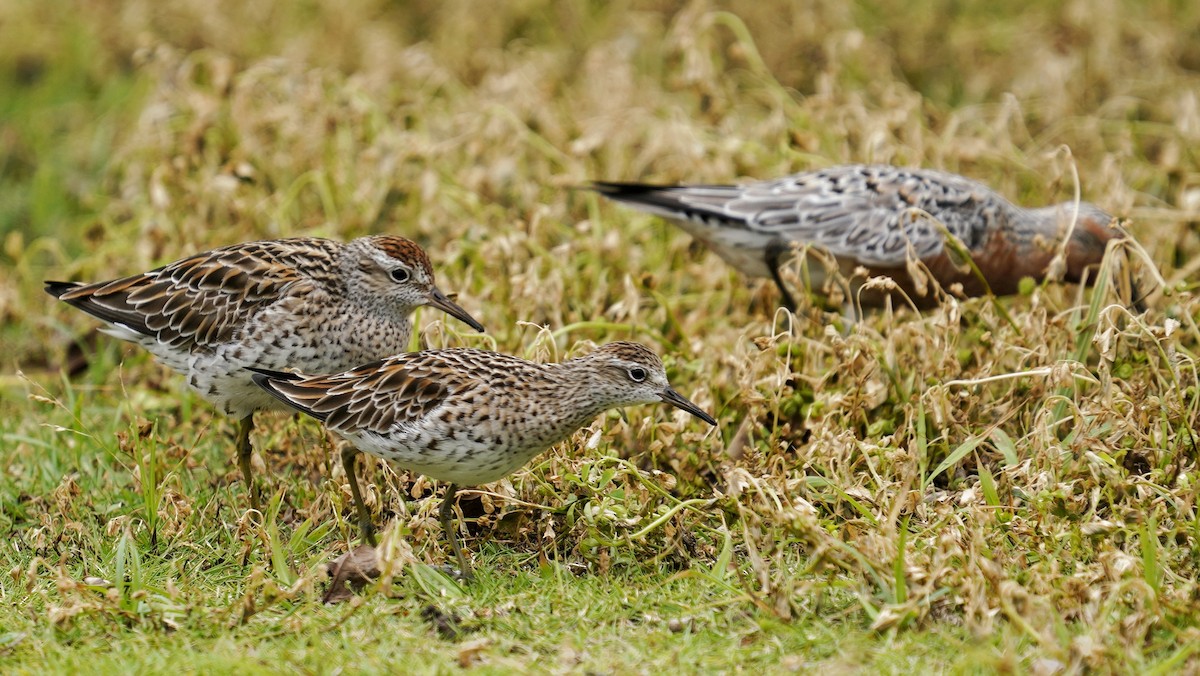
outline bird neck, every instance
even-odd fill
[[[544,364],[546,376],[546,406],[551,409],[554,419],[560,421],[564,438],[606,411],[619,406],[611,389],[610,382],[593,362],[584,357],[553,364]]]

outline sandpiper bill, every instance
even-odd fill
[[[797,306],[780,273],[780,266],[790,258],[795,247],[815,246],[833,255],[842,274],[848,276],[860,265],[873,276],[890,276],[916,305],[928,307],[937,301],[909,273],[910,256],[920,260],[943,288],[960,283],[965,295],[982,295],[988,290],[1000,296],[1017,292],[1021,278],[1043,279],[1067,232],[1064,280],[1079,283],[1087,268],[1100,264],[1110,239],[1127,236],[1112,217],[1093,204],[1072,202],[1035,209],[1018,207],[981,183],[947,172],[882,165],[847,165],[740,185],[657,185],[597,181],[591,187],[612,200],[677,221],[682,228],[747,276],[773,278],[787,307],[794,310]],[[964,244],[987,286],[948,250],[943,233],[930,216]],[[811,264],[809,274],[813,289],[822,287],[824,268]],[[885,294],[864,294],[865,304],[880,303]]]
[[[237,461],[255,508],[259,502],[252,483],[250,434],[256,409],[281,408],[277,401],[252,383],[248,366],[274,370],[296,367],[322,372],[342,370],[407,349],[412,330],[410,316],[419,306],[434,306],[481,332],[484,327],[436,287],[431,262],[422,247],[403,237],[382,235],[359,238],[345,244],[317,237],[248,242],[200,253],[144,273],[115,280],[88,284],[46,281],[46,292],[106,322],[103,332],[142,346],[170,368],[186,376],[189,386],[225,413],[240,419],[236,443]]]
[[[636,404],[668,403],[716,426],[716,420],[672,389],[660,358],[647,348],[632,342],[614,342],[602,346],[584,356],[559,363],[535,363],[500,353],[468,348],[432,350],[395,356],[334,375],[302,375],[258,370],[253,381],[283,402],[324,422],[325,426],[361,450],[448,484],[439,512],[441,524],[465,578],[471,570],[451,523],[455,493],[460,485],[477,485],[499,480],[569,436],[605,410]],[[356,451],[348,447],[341,453],[364,540],[374,545],[373,527],[359,490],[354,470]]]

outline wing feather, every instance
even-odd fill
[[[904,266],[909,245],[921,259],[936,257],[943,252],[944,235],[929,218],[934,217],[972,250],[982,246],[988,232],[1015,207],[985,186],[957,175],[932,170],[908,169],[884,165],[849,165],[737,186],[661,186],[607,182],[593,184],[597,192],[636,208],[672,218],[721,226],[704,230],[703,238],[717,241],[746,242],[744,232],[762,235],[762,241],[778,240],[823,247],[835,255],[873,266]]]
[[[117,324],[175,346],[210,346],[231,340],[246,319],[290,294],[311,293],[317,285],[312,274],[314,268],[329,267],[336,252],[337,243],[315,237],[245,243],[201,253],[142,274],[111,281],[86,284],[47,282],[47,291],[64,301],[106,322]]]
[[[346,432],[386,434],[394,425],[413,423],[430,414],[452,397],[458,396],[480,385],[482,381],[452,367],[436,353],[425,352],[398,355],[339,374],[298,377],[256,374],[253,380],[271,394],[290,406],[324,421],[330,429]]]

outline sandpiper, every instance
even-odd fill
[[[430,259],[421,247],[404,237],[383,235],[358,238],[346,244],[316,237],[249,242],[203,252],[144,273],[110,281],[86,284],[46,281],[46,292],[108,323],[102,332],[140,345],[173,370],[185,375],[190,386],[225,413],[240,419],[236,443],[237,461],[255,507],[259,503],[252,485],[250,436],[255,409],[284,407],[252,383],[248,366],[276,370],[295,367],[318,371],[339,371],[407,349],[412,329],[410,314],[424,304],[441,310],[482,332],[484,327],[436,287]]]
[[[873,276],[890,276],[916,305],[927,307],[937,302],[908,272],[910,254],[921,261],[944,289],[957,282],[966,295],[1015,294],[1023,277],[1043,280],[1065,234],[1071,233],[1065,249],[1065,280],[1078,283],[1087,268],[1100,264],[1109,239],[1128,236],[1112,217],[1093,204],[1071,202],[1032,210],[1016,206],[981,183],[948,172],[881,165],[847,165],[739,185],[657,185],[597,181],[591,187],[608,198],[670,219],[747,276],[773,278],[787,307],[794,310],[797,306],[781,276],[779,267],[791,257],[794,248],[816,247],[831,253],[845,276],[861,265]],[[943,233],[929,217],[939,222],[965,246],[987,285],[947,249]],[[810,265],[811,287],[820,288],[825,274],[820,265]],[[881,303],[883,294],[868,294],[861,298],[866,304]]]
[[[671,388],[661,360],[645,346],[629,342],[614,342],[602,346],[585,356],[558,363],[534,363],[513,356],[470,348],[433,350],[402,354],[334,375],[307,376],[258,370],[253,381],[288,405],[323,421],[326,427],[354,444],[358,449],[449,484],[439,510],[441,524],[466,578],[471,571],[451,524],[454,497],[459,485],[476,485],[499,480],[571,434],[605,410],[629,405],[665,402],[716,426],[716,420]],[[347,447],[342,455],[364,540],[374,545],[373,529],[354,474],[355,449]]]

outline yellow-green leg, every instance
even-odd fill
[[[237,461],[250,497],[251,505],[255,510],[261,510],[259,490],[253,479],[251,469],[251,462],[253,450],[250,440],[250,435],[253,428],[253,412],[240,420],[236,437],[236,443]]]
[[[347,444],[342,447],[341,456],[357,512],[361,535],[364,541],[373,547],[377,545],[372,522],[369,514],[362,499],[355,472],[356,459],[359,452],[356,448]]]
[[[450,483],[447,488],[439,512],[442,527],[458,560],[463,580],[471,580],[473,576],[471,568],[458,541],[457,534],[457,529],[451,526],[451,521],[453,514],[454,499],[458,486]]]

